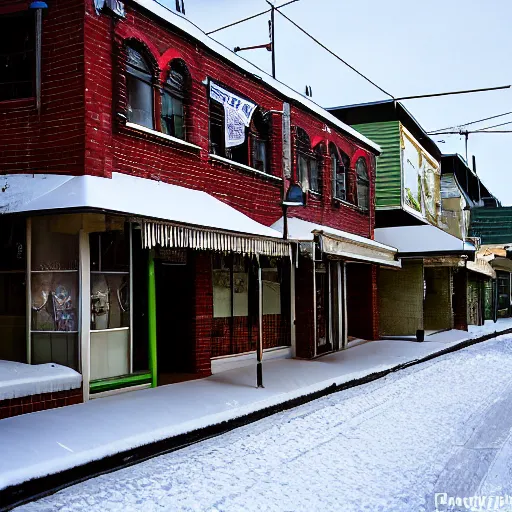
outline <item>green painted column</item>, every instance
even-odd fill
[[[151,387],[157,387],[157,326],[156,303],[156,292],[155,271],[154,254],[153,250],[150,249],[148,259],[148,331],[149,353],[149,367],[151,374]]]

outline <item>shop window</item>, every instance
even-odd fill
[[[131,338],[130,333],[131,326],[130,309],[130,241],[129,226],[124,227],[124,223],[121,219],[118,226],[113,225],[111,231],[90,234],[91,270],[91,380],[121,376],[130,373]]]
[[[31,276],[31,334],[32,352],[31,363],[36,364],[52,362],[78,369],[78,310],[79,304],[78,253],[78,232],[80,225],[75,216],[47,216],[32,219],[31,236],[32,249]]]
[[[26,251],[26,243],[25,220],[2,218],[0,222],[0,360],[9,360],[27,363],[26,352]]]
[[[262,268],[262,283],[263,315],[281,315],[281,273],[279,268],[275,259],[268,259],[265,265],[265,268]]]
[[[365,159],[361,157],[357,160],[356,165],[357,187],[357,203],[360,208],[367,210],[369,209],[369,177],[368,173],[367,166]]]
[[[247,264],[244,257],[237,255],[230,257],[219,255],[215,255],[213,261],[213,314],[214,318],[240,317],[247,317],[249,306],[249,276]]]
[[[162,132],[181,139],[185,139],[185,126],[184,99],[186,90],[187,72],[186,68],[180,60],[173,60],[167,79],[163,87],[161,115],[161,124]]]
[[[297,158],[298,180],[301,184],[303,189],[318,193],[321,193],[321,182],[319,165],[321,150],[320,145],[315,152],[311,146],[311,142],[307,133],[301,128],[297,128],[296,144],[297,152]]]
[[[333,193],[333,198],[345,201],[347,200],[348,174],[350,161],[348,156],[337,148],[334,144],[330,143],[330,151],[332,175]]]
[[[153,106],[154,102],[153,91],[153,84],[151,68],[146,58],[132,46],[126,46],[126,54],[127,58],[126,69],[126,82],[128,102],[127,111],[127,117],[128,121],[148,128],[153,129],[154,125]]]
[[[0,16],[0,101],[34,97],[35,93],[34,87],[35,69],[35,19],[31,10],[20,13]]]

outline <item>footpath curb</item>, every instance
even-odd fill
[[[95,477],[134,465],[155,457],[178,450],[260,420],[267,417],[299,406],[328,395],[377,380],[390,374],[404,369],[506,334],[512,334],[512,328],[501,331],[497,331],[476,338],[468,339],[440,351],[415,360],[400,364],[394,367],[337,385],[333,384],[321,390],[308,394],[223,422],[132,449],[94,461],[54,474],[27,481],[4,489],[0,491],[0,511],[7,511],[26,503],[55,493],[63,489]]]

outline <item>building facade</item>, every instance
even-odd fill
[[[398,267],[395,249],[373,241],[375,221],[375,158],[381,148],[324,110],[225,49],[184,18],[182,8],[178,12],[144,0],[120,2],[50,0],[46,3],[0,0],[0,26],[9,58],[0,77],[0,149],[2,245],[0,284],[4,301],[0,314],[0,358],[31,364],[56,363],[73,368],[82,375],[84,399],[123,389],[170,383],[220,371],[264,357],[312,357],[346,347],[349,337],[378,338],[377,274],[380,266]],[[301,185],[305,206],[282,210],[290,186]],[[283,241],[284,222],[310,223],[294,236],[293,229]],[[17,301],[5,301],[14,293]]]

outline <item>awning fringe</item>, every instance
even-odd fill
[[[132,219],[141,224],[142,232],[142,243],[144,248],[150,249],[158,245],[163,247],[174,248],[186,248],[198,250],[209,250],[221,252],[233,252],[245,255],[263,255],[273,257],[290,257],[291,247],[289,242],[277,239],[251,237],[245,235],[174,225],[162,222]]]

